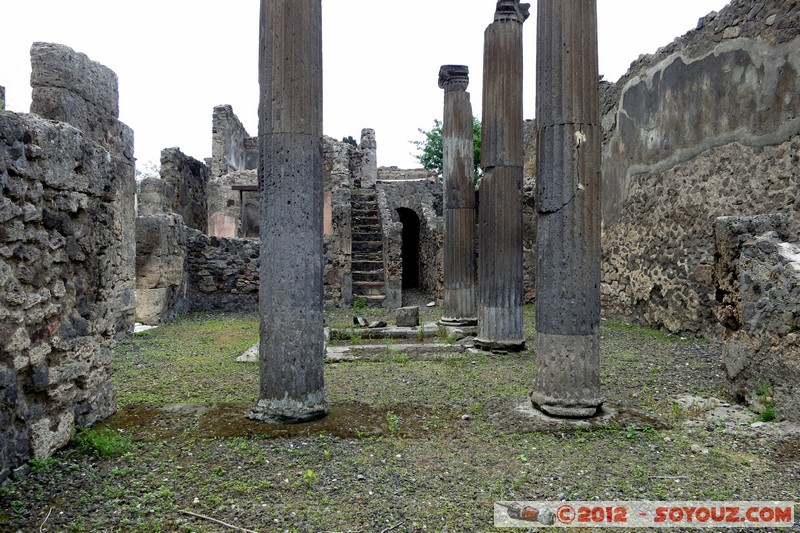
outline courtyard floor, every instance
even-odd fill
[[[601,379],[609,410],[627,414],[595,424],[539,424],[523,411],[535,371],[532,349],[516,354],[479,353],[468,350],[403,349],[409,343],[450,346],[458,341],[444,329],[421,340],[367,340],[357,328],[331,346],[374,344],[366,358],[328,361],[324,378],[331,413],[322,421],[294,426],[274,426],[248,421],[243,414],[258,398],[258,363],[238,363],[235,359],[258,340],[258,317],[250,315],[191,315],[125,339],[117,348],[113,369],[119,412],[95,428],[77,430],[74,442],[50,459],[31,462],[29,472],[0,488],[0,531],[234,531],[348,532],[493,531],[493,502],[520,500],[625,501],[638,500],[795,500],[800,493],[800,427],[786,422],[760,420],[757,414],[730,402],[719,367],[720,347],[713,339],[687,339],[624,323],[603,321],[601,332]],[[354,315],[391,322],[392,314],[380,309],[327,309],[326,325],[348,331]],[[526,337],[533,346],[533,308],[525,306]],[[440,308],[421,305],[421,320],[436,321]]]

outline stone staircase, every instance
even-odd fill
[[[381,306],[385,297],[385,278],[383,256],[383,237],[379,211],[375,189],[351,189],[352,277],[353,301],[363,297],[366,301],[367,306],[376,307]]]

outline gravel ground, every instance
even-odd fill
[[[603,390],[610,408],[627,414],[596,425],[541,425],[520,411],[535,371],[532,352],[502,355],[466,352],[432,360],[402,353],[387,342],[373,360],[326,364],[326,388],[332,411],[325,420],[298,426],[270,426],[248,421],[241,415],[255,401],[258,389],[257,363],[235,363],[235,357],[256,341],[258,326],[255,316],[190,316],[123,341],[115,355],[115,384],[121,411],[46,461],[33,462],[0,489],[0,531],[234,531],[221,523],[252,531],[339,531],[344,532],[493,531],[493,502],[517,500],[795,500],[800,492],[800,427],[784,422],[758,422],[756,414],[730,403],[719,368],[720,346],[714,342],[683,339],[645,328],[603,322],[601,356]],[[382,309],[331,309],[325,314],[328,325],[347,325],[355,312],[374,319],[392,319]],[[104,436],[119,442],[120,450],[107,450],[98,441]],[[532,309],[526,308],[526,336],[533,337]],[[423,320],[437,319],[438,308],[421,308]]]

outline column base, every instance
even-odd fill
[[[485,351],[496,351],[494,350],[505,351],[518,352],[525,349],[525,340],[506,340],[502,341],[498,340],[492,340],[477,338],[473,342],[475,347]]]
[[[458,327],[477,326],[477,318],[456,318],[442,317],[438,323],[443,326],[454,327]]]
[[[600,411],[603,401],[599,399],[597,404],[590,403],[578,405],[567,405],[555,403],[551,403],[552,399],[536,393],[532,392],[530,397],[533,407],[550,416],[561,418],[589,418],[595,416]]]
[[[287,397],[281,400],[271,399],[260,399],[246,414],[247,418],[267,423],[280,424],[290,424],[308,422],[325,417],[328,412],[328,406],[323,391],[309,395],[305,402],[294,400]]]

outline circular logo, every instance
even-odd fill
[[[556,510],[556,515],[559,521],[564,524],[569,524],[573,522],[575,518],[575,512],[572,506],[568,505],[562,505]]]

